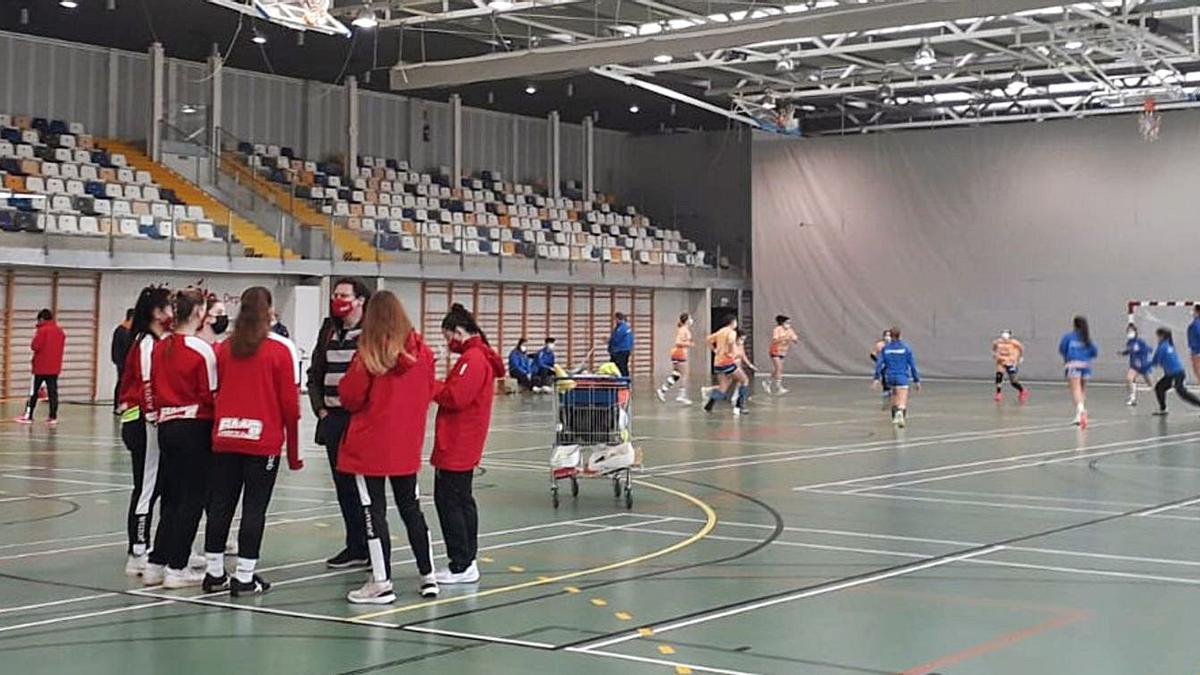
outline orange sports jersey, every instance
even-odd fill
[[[691,329],[686,325],[678,327],[672,352],[671,351],[670,358],[675,361],[683,361],[687,360],[687,351],[694,344]]]
[[[798,336],[792,328],[785,326],[777,325],[773,331],[770,348],[770,355],[775,356],[785,356],[792,345],[798,342]]]
[[[1023,355],[1023,345],[1018,341],[1014,339],[1006,340],[998,339],[993,342],[993,352],[998,366],[1015,366]]]
[[[730,327],[726,327],[719,330],[710,336],[709,341],[713,347],[714,357],[714,364],[719,367],[736,363],[736,330]]]

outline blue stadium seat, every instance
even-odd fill
[[[18,212],[15,216],[15,223],[19,225],[21,230],[28,232],[41,232],[42,228],[38,221],[38,214],[31,212]]]
[[[52,120],[49,125],[48,129],[49,133],[56,135],[70,134],[69,125],[64,120]]]
[[[283,146],[280,150],[280,155],[290,159],[294,159],[295,157],[294,151],[291,147]]]
[[[77,211],[85,215],[98,215],[94,210],[94,202],[92,197],[80,197],[78,196],[71,199],[72,207]]]
[[[402,214],[403,218],[411,221],[416,219],[416,209],[406,207],[402,209]]]
[[[253,145],[248,142],[242,141],[237,144],[237,152],[244,155],[253,155]]]
[[[169,188],[160,188],[159,193],[161,199],[173,205],[178,204],[183,204],[184,202],[178,198],[173,190]]]
[[[96,198],[106,198],[105,189],[106,191],[105,183],[97,181],[87,181],[84,188],[86,193]]]
[[[5,158],[0,160],[0,169],[6,173],[14,175],[24,175],[21,165],[21,161],[19,159]]]
[[[397,160],[393,159],[387,159],[385,163],[386,167],[395,170],[400,170],[399,164]]]
[[[0,129],[0,139],[6,140],[14,144],[20,143],[22,142],[21,133],[19,129],[8,127]]]
[[[102,150],[95,150],[90,153],[91,161],[96,164],[102,167],[112,168],[111,159],[107,152]]]
[[[16,232],[21,231],[21,227],[16,221],[16,213],[8,210],[0,211],[0,230],[11,232]]]
[[[44,134],[49,132],[49,122],[46,118],[36,117],[32,119],[31,128]]]
[[[10,197],[8,200],[9,205],[20,211],[27,212],[31,212],[35,211],[33,200],[28,198]]]

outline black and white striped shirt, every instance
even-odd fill
[[[361,326],[355,326],[347,331],[336,319],[331,325],[327,325],[321,332],[313,356],[313,361],[309,373],[308,384],[310,400],[315,410],[324,409],[332,411],[342,410],[342,405],[338,393],[338,385],[348,369],[357,348],[357,343],[361,333]]]

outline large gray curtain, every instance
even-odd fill
[[[1123,376],[1125,363],[1114,354],[1124,342],[1125,302],[1133,298],[1186,299],[1200,297],[1200,237],[1196,205],[1200,190],[1200,112],[1167,113],[1159,142],[1143,142],[1132,116],[813,139],[754,138],[752,157],[754,283],[757,327],[769,326],[775,313],[791,314],[803,341],[788,365],[792,371],[861,374],[869,372],[868,347],[886,325],[900,325],[926,375],[991,378],[990,342],[1001,329],[1009,328],[1027,345],[1026,375],[1041,378],[1061,377],[1057,343],[1075,313],[1087,314],[1101,351],[1097,375],[1113,379]],[[1190,317],[1184,310],[1161,310],[1156,316],[1182,329]],[[762,354],[770,331],[759,329],[755,340]]]

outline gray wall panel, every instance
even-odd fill
[[[823,372],[866,374],[868,345],[885,326],[898,322],[928,374],[991,379],[990,341],[1001,329],[1012,329],[1028,348],[1023,370],[1030,377],[1059,379],[1062,365],[1055,346],[1077,312],[1088,316],[1101,353],[1096,374],[1109,380],[1121,377],[1125,363],[1114,354],[1123,342],[1127,299],[1197,299],[1194,246],[1195,155],[1200,149],[1200,114],[1188,111],[1164,114],[1161,140],[1150,145],[1140,139],[1132,116],[794,141],[766,138],[754,142],[753,161],[756,319],[765,324],[777,311],[792,315],[802,339],[793,368]],[[1186,309],[1161,309],[1153,314],[1180,330],[1188,321]],[[1155,324],[1146,322],[1141,329],[1150,334]]]
[[[574,181],[581,185],[583,180],[584,144],[583,128],[579,125],[560,123],[560,142],[561,146],[560,167],[560,174],[563,181]]]
[[[0,104],[5,112],[81,122],[92,133],[103,133],[107,125],[107,51],[96,47],[77,46],[62,42],[9,33],[0,33]]]

